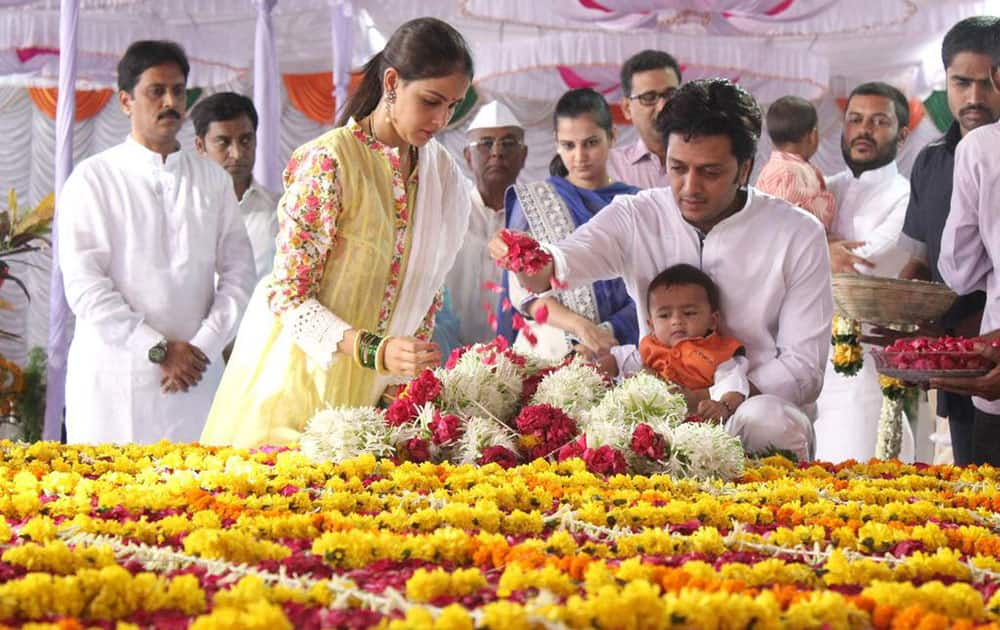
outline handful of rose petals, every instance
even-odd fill
[[[507,255],[497,261],[497,265],[515,273],[521,272],[533,275],[542,270],[544,266],[552,261],[551,255],[539,246],[538,241],[523,233],[514,232],[505,229],[500,232],[501,238],[507,246],[508,250]]]

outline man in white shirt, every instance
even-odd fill
[[[749,453],[781,448],[806,459],[811,457],[814,442],[810,416],[823,382],[824,366],[828,356],[833,309],[825,231],[819,220],[783,201],[763,194],[746,185],[761,128],[761,110],[748,92],[724,79],[694,81],[679,88],[658,119],[665,140],[670,187],[642,191],[638,195],[618,197],[593,219],[558,244],[548,246],[555,260],[535,276],[519,275],[522,285],[539,295],[550,290],[553,276],[571,286],[622,276],[639,312],[647,312],[646,288],[662,269],[684,262],[702,269],[718,283],[722,299],[723,333],[742,341],[747,351],[752,396],[725,421],[728,432],[739,437]],[[507,252],[501,239],[491,241],[491,254],[497,259]],[[646,322],[640,317],[640,337],[649,332]]]
[[[865,273],[885,277],[896,277],[908,259],[907,252],[896,244],[902,229],[909,197],[909,181],[898,172],[895,156],[908,135],[909,111],[907,98],[897,89],[880,81],[859,85],[851,93],[846,106],[841,144],[843,156],[848,168],[828,178],[827,186],[836,199],[836,209],[830,237],[831,266],[834,273]]]
[[[608,174],[614,180],[642,188],[664,187],[668,185],[665,161],[666,150],[655,121],[663,107],[681,83],[681,69],[675,58],[666,52],[655,50],[645,50],[629,58],[623,65],[621,71],[621,87],[623,95],[621,109],[624,117],[632,123],[639,137],[633,144],[611,150],[608,160]]]
[[[257,281],[270,273],[276,251],[276,238],[278,227],[277,212],[278,196],[260,186],[252,177],[255,160],[258,116],[251,98],[232,92],[219,92],[199,101],[191,111],[190,117],[195,129],[195,146],[198,152],[222,166],[232,177],[234,190],[253,250]]]
[[[231,178],[217,165],[179,147],[176,137],[186,109],[186,82],[189,66],[183,50],[173,42],[141,41],[131,45],[118,65],[119,104],[131,122],[131,133],[124,142],[84,161],[75,169],[62,190],[57,217],[60,242],[59,253],[68,303],[76,316],[76,327],[68,358],[66,430],[69,443],[149,443],[164,439],[180,442],[194,441],[199,437],[222,372],[221,352],[247,303],[254,276],[251,247],[239,213]]]
[[[488,313],[496,310],[497,294],[489,289],[487,283],[498,285],[502,279],[502,271],[489,256],[488,245],[490,240],[505,224],[505,192],[515,182],[524,165],[527,155],[523,128],[511,110],[499,101],[494,101],[482,107],[472,121],[467,131],[469,143],[464,149],[463,155],[475,178],[475,185],[470,192],[472,203],[468,230],[454,265],[445,280],[451,309],[438,313],[435,339],[442,347],[444,357],[457,345],[465,345],[492,340],[497,334],[488,321]],[[458,330],[444,337],[440,333],[447,328],[455,329],[455,319]]]
[[[827,185],[837,201],[830,237],[831,266],[834,273],[860,273],[884,277],[897,277],[908,260],[908,254],[898,243],[905,218],[910,192],[909,181],[898,173],[895,158],[906,137],[909,114],[907,99],[899,90],[884,83],[874,82],[860,85],[852,91],[846,106],[841,144],[843,156],[849,168],[827,179]],[[817,456],[820,460],[837,462],[849,459],[865,461],[874,456],[882,396],[873,359],[866,350],[862,369],[852,377],[838,374],[831,363],[827,365],[824,389],[817,403],[819,414],[816,424]],[[907,423],[904,429],[903,459],[912,459],[913,439]]]
[[[951,206],[942,235],[938,268],[947,285],[962,296],[977,290],[986,290],[986,302],[980,333],[993,339],[1000,337],[1000,277],[997,273],[997,265],[1000,261],[1000,219],[996,211],[1000,202],[1000,153],[996,150],[1000,139],[1000,123],[994,123],[970,131],[956,148]],[[952,378],[931,380],[932,387],[963,395],[971,395],[976,409],[972,431],[972,463],[1000,466],[1000,349],[987,347],[982,352],[997,364],[988,374],[977,378]],[[1000,74],[996,68],[1000,59],[994,56],[993,81],[1000,84]]]

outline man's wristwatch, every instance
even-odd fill
[[[161,364],[167,359],[167,342],[165,338],[149,349],[148,356],[149,361],[155,364]]]

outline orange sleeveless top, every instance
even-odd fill
[[[689,389],[703,389],[711,387],[714,382],[714,374],[717,366],[732,358],[743,346],[737,339],[722,336],[713,332],[709,336],[682,340],[672,347],[664,345],[651,334],[643,338],[639,345],[639,352],[644,366],[653,370],[663,378]]]

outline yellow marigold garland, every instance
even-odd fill
[[[853,376],[860,370],[863,364],[863,349],[859,340],[861,332],[860,322],[838,315],[834,315],[831,341],[833,350],[831,359],[836,372],[848,376]]]
[[[143,447],[26,446],[0,443],[0,565],[35,571],[0,582],[0,618],[21,624],[56,619],[66,628],[84,627],[97,620],[119,621],[125,629],[136,613],[189,615],[192,628],[295,627],[303,610],[332,627],[338,615],[372,615],[372,625],[388,628],[565,627],[711,627],[721,619],[734,628],[998,628],[1000,596],[982,587],[1000,580],[1000,472],[991,468],[920,467],[891,462],[797,467],[777,456],[750,464],[740,480],[729,484],[622,475],[605,479],[588,473],[579,461],[535,462],[514,469],[386,462],[367,457],[337,465],[311,465],[295,450],[272,453],[166,445]],[[378,562],[414,567],[411,576],[377,594],[364,590],[360,575]],[[332,568],[331,579],[286,573],[285,562]],[[174,573],[183,566],[225,577],[210,591],[195,573]]]

